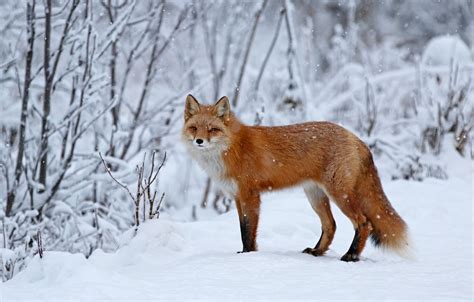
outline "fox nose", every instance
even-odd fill
[[[196,138],[196,142],[199,146],[200,145],[203,143],[203,140],[199,138],[197,140]]]

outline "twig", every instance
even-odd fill
[[[128,193],[134,202],[135,200],[135,199],[133,195],[129,189],[128,186],[123,184],[115,178],[111,172],[109,166],[108,168],[107,164],[103,158],[101,154],[101,152],[99,152],[99,155],[103,164],[105,168],[105,169],[112,179],[119,185],[128,192]]]
[[[41,259],[43,258],[43,248],[41,232],[39,229],[37,232],[37,236],[38,252]]]
[[[156,209],[154,213],[154,216],[155,214],[157,219],[159,218],[160,210],[162,203],[163,199],[164,201],[165,193],[162,193],[162,195]]]

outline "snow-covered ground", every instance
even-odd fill
[[[300,188],[264,195],[259,236],[259,253],[236,254],[241,247],[237,214],[235,210],[209,220],[193,222],[176,222],[165,216],[141,226],[137,235],[112,255],[97,250],[87,261],[82,255],[46,251],[44,259],[34,258],[26,269],[11,280],[1,285],[2,301],[40,300],[47,301],[87,300],[92,301],[104,300],[125,301],[153,299],[203,299],[207,300],[302,299],[312,300],[329,299],[360,300],[366,299],[459,300],[472,300],[473,262],[472,238],[473,166],[472,161],[458,159],[449,164],[450,177],[448,181],[429,179],[423,182],[405,181],[384,181],[385,190],[395,207],[409,225],[415,252],[415,259],[402,259],[374,248],[368,243],[361,262],[355,263],[340,262],[339,258],[349,247],[353,234],[349,221],[333,206],[333,210],[338,226],[335,239],[327,256],[317,258],[300,252],[303,248],[314,245],[320,234],[320,224]]]

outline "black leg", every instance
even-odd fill
[[[314,249],[319,249],[324,235],[324,229],[321,234],[320,238],[317,243]]]
[[[243,248],[242,252],[248,252],[256,250],[253,247],[254,243],[252,242],[250,226],[249,220],[247,216],[244,216],[240,222],[241,236],[242,240]]]
[[[242,252],[251,252],[257,250],[257,246],[256,239],[258,224],[259,216],[260,198],[258,194],[253,194],[247,193],[240,196],[235,200],[238,204],[240,226],[241,232],[241,236],[243,247]],[[242,203],[241,200],[245,200],[245,203]]]
[[[351,245],[349,249],[346,253],[346,254],[341,257],[341,260],[347,262],[355,262],[359,261],[358,251],[357,250],[359,246],[360,240],[360,235],[358,229],[356,229],[355,232],[355,234]]]
[[[325,253],[320,251],[320,246],[324,235],[324,231],[322,231],[321,235],[315,247],[313,248],[307,247],[309,248],[304,249],[303,252],[304,253],[310,254],[314,256],[321,256]]]

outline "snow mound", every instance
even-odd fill
[[[469,48],[466,44],[461,38],[457,36],[444,35],[435,37],[428,43],[422,55],[422,64],[426,66],[445,66],[451,64],[451,59],[455,63],[462,65],[470,64],[472,60]]]

